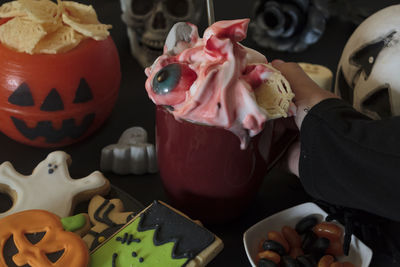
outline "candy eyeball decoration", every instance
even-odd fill
[[[192,70],[185,64],[175,63],[171,63],[158,71],[153,80],[153,89],[150,93],[152,98],[156,101],[162,105],[174,105],[178,104],[182,102],[186,99],[186,93],[197,77],[196,73]]]
[[[133,127],[124,131],[117,144],[113,144],[103,148],[101,158],[101,169],[104,171],[111,171],[117,174],[125,175],[126,174],[135,174],[154,173],[158,171],[155,149],[153,144],[147,143],[147,133],[142,127]]]
[[[144,67],[150,66],[158,56],[162,55],[165,40],[169,31],[176,22],[183,21],[189,21],[198,25],[202,11],[204,1],[200,0],[121,0],[122,13],[122,19],[127,25],[127,32],[131,47],[131,53],[139,62]]]
[[[296,0],[280,1],[258,0],[255,5],[255,12],[253,21],[250,25],[252,32],[252,38],[260,47],[273,49],[278,51],[299,52],[304,51],[308,46],[317,42],[321,37],[325,30],[326,16],[317,6],[313,4],[314,0]]]
[[[335,93],[353,105],[355,109],[374,119],[379,119],[393,116],[400,115],[400,77],[398,73],[400,58],[400,18],[398,15],[400,12],[400,5],[394,5],[381,10],[369,17],[357,28],[349,39],[343,51],[337,70],[335,89]]]

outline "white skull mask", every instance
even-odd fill
[[[197,24],[199,21],[204,0],[121,0],[121,7],[123,12],[122,17],[123,21],[127,24],[127,31],[131,47],[131,53],[139,62],[144,67],[150,66],[156,58],[162,54],[164,43],[169,31],[176,22],[183,21],[191,22]]]
[[[354,32],[346,44],[339,63],[336,78],[335,92],[345,100],[353,104],[354,108],[374,119],[384,118],[396,115],[400,115],[400,71],[400,5],[395,5],[386,8],[374,14],[365,20]]]

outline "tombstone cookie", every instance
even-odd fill
[[[117,144],[110,145],[103,148],[101,158],[101,170],[106,171],[112,171],[117,174],[136,174],[153,173],[157,172],[157,162],[154,144],[147,143],[147,133],[142,127],[133,127],[124,131]]]
[[[109,200],[102,197],[96,194],[91,200],[88,207],[88,211],[91,223],[94,225],[83,238],[89,249],[92,250],[94,249],[122,227],[130,220],[134,217],[136,211],[124,211],[124,207],[122,201],[119,199],[113,199]]]
[[[0,165],[0,190],[10,195],[13,201],[12,207],[7,211],[0,214],[1,218],[20,211],[32,209],[40,209],[49,211],[61,217],[65,217],[70,216],[76,203],[82,201],[89,199],[94,195],[99,194],[105,194],[109,191],[110,183],[100,172],[96,171],[84,178],[78,179],[72,179],[69,174],[68,167],[71,163],[71,159],[69,155],[61,151],[56,151],[49,154],[45,160],[39,163],[31,175],[27,176],[22,175],[15,170],[10,162],[5,162]]]
[[[204,266],[216,256],[223,249],[223,243],[219,238],[178,211],[159,201],[155,201],[114,235],[105,241],[95,250],[91,252],[90,267],[96,267],[111,266],[115,267],[134,266],[188,266],[193,267]]]

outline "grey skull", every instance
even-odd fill
[[[121,0],[122,16],[122,20],[127,24],[127,33],[129,38],[132,54],[139,62],[144,67],[150,66],[156,58],[162,54],[164,43],[169,31],[176,22],[184,21],[198,24],[203,8],[203,0]]]

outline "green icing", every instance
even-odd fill
[[[82,228],[86,223],[86,217],[82,214],[78,214],[73,216],[62,218],[61,217],[61,222],[63,226],[64,230],[72,232]]]
[[[172,259],[172,251],[174,246],[174,242],[169,242],[160,246],[154,246],[153,239],[155,231],[154,229],[141,232],[137,231],[140,218],[138,218],[124,228],[91,253],[91,258],[89,267],[112,267],[113,258],[113,254],[117,254],[115,261],[115,267],[126,267],[130,266],[151,267],[159,266],[168,267],[176,267],[184,265],[188,259],[187,258],[179,259]],[[140,242],[131,242],[128,246],[127,242],[123,243],[117,240],[118,237],[122,238],[125,233],[132,234],[135,239],[140,239]],[[133,251],[136,253],[136,257],[132,256]],[[144,262],[139,262],[141,257]]]

